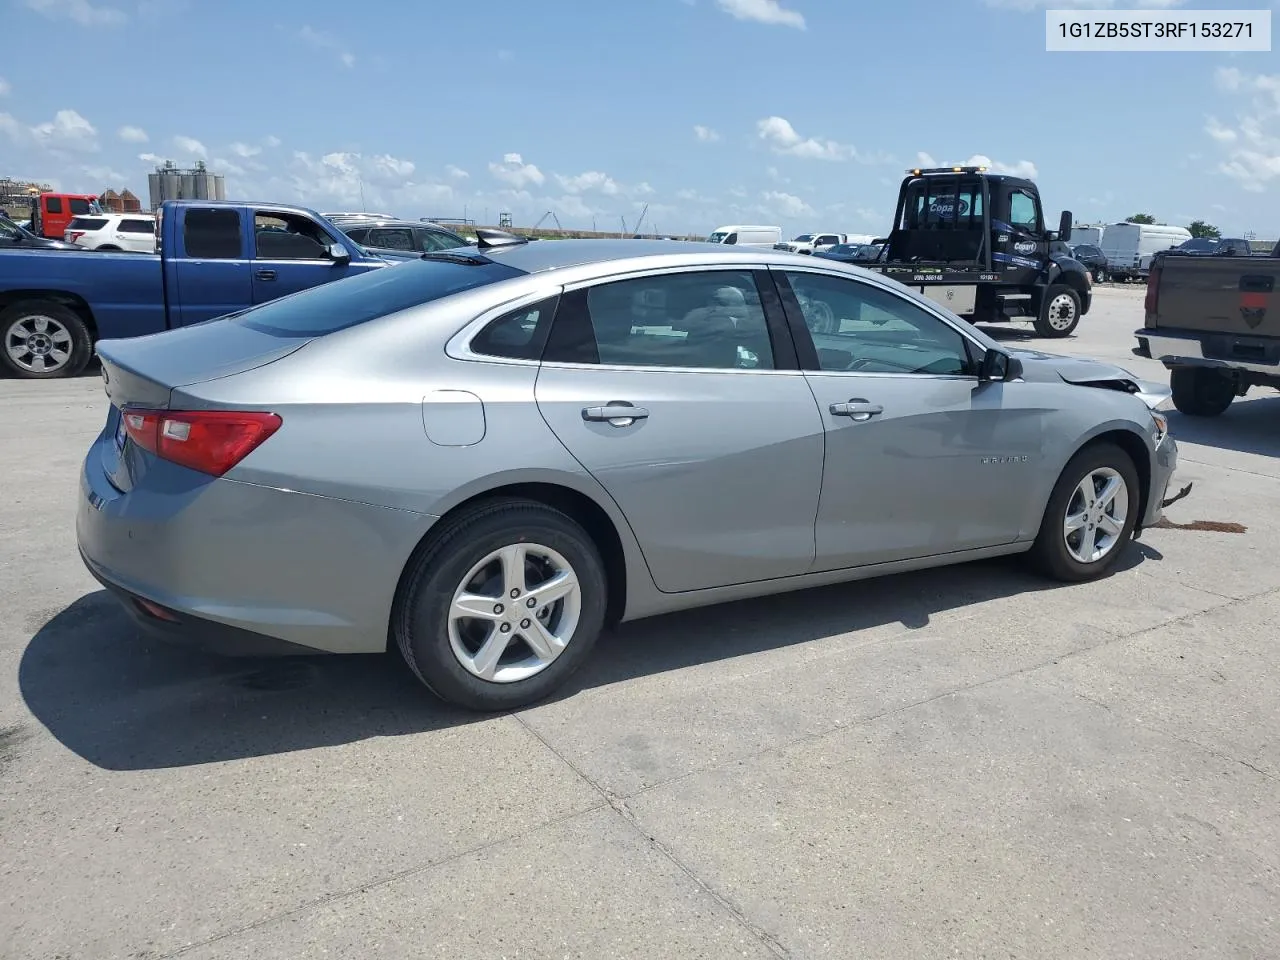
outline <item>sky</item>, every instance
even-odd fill
[[[1144,211],[1169,224],[1204,219],[1230,234],[1280,235],[1280,47],[1269,53],[1046,53],[1044,7],[1185,7],[1179,0],[912,0],[488,0],[482,3],[394,0],[376,4],[305,0],[0,0],[6,44],[0,63],[0,176],[46,181],[63,190],[92,193],[128,187],[146,202],[147,173],[165,159],[187,167],[198,159],[226,177],[228,199],[301,203],[320,211],[368,209],[409,217],[464,217],[490,224],[509,211],[517,227],[554,217],[567,229],[628,229],[671,233],[705,234],[731,223],[777,224],[789,235],[815,230],[878,234],[888,229],[904,170],[920,163],[981,162],[1037,180],[1049,221],[1068,208],[1079,222],[1110,222]],[[1195,0],[1194,9],[1280,6],[1280,0]]]

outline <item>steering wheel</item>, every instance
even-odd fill
[[[812,320],[812,325],[814,332],[830,334],[838,332],[838,325],[831,308],[825,301],[811,300],[809,304],[809,309]]]

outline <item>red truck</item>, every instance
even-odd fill
[[[103,213],[98,196],[93,195],[46,192],[32,198],[31,213],[31,232],[49,239],[62,240],[66,229],[73,217],[94,213]]]

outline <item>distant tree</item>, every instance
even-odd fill
[[[1218,239],[1222,236],[1220,229],[1213,225],[1201,220],[1194,220],[1188,226],[1188,230],[1193,238],[1203,238]]]
[[[1153,215],[1146,213],[1137,213],[1126,218],[1126,222],[1138,224],[1155,224],[1156,221]]]

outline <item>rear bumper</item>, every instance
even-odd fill
[[[282,490],[226,479],[216,480],[158,460],[150,464],[139,486],[125,495],[110,483],[103,468],[102,447],[113,439],[99,436],[84,460],[76,519],[77,545],[90,574],[124,601],[129,612],[151,631],[219,651],[255,654],[290,652],[367,653],[385,650],[391,606],[403,566],[434,519],[406,511]],[[165,610],[169,619],[147,611],[148,603]]]
[[[1201,366],[1246,371],[1264,376],[1280,377],[1280,339],[1268,338],[1142,328],[1134,332],[1138,344],[1131,352],[1136,356],[1158,360],[1167,368],[1178,366]]]

